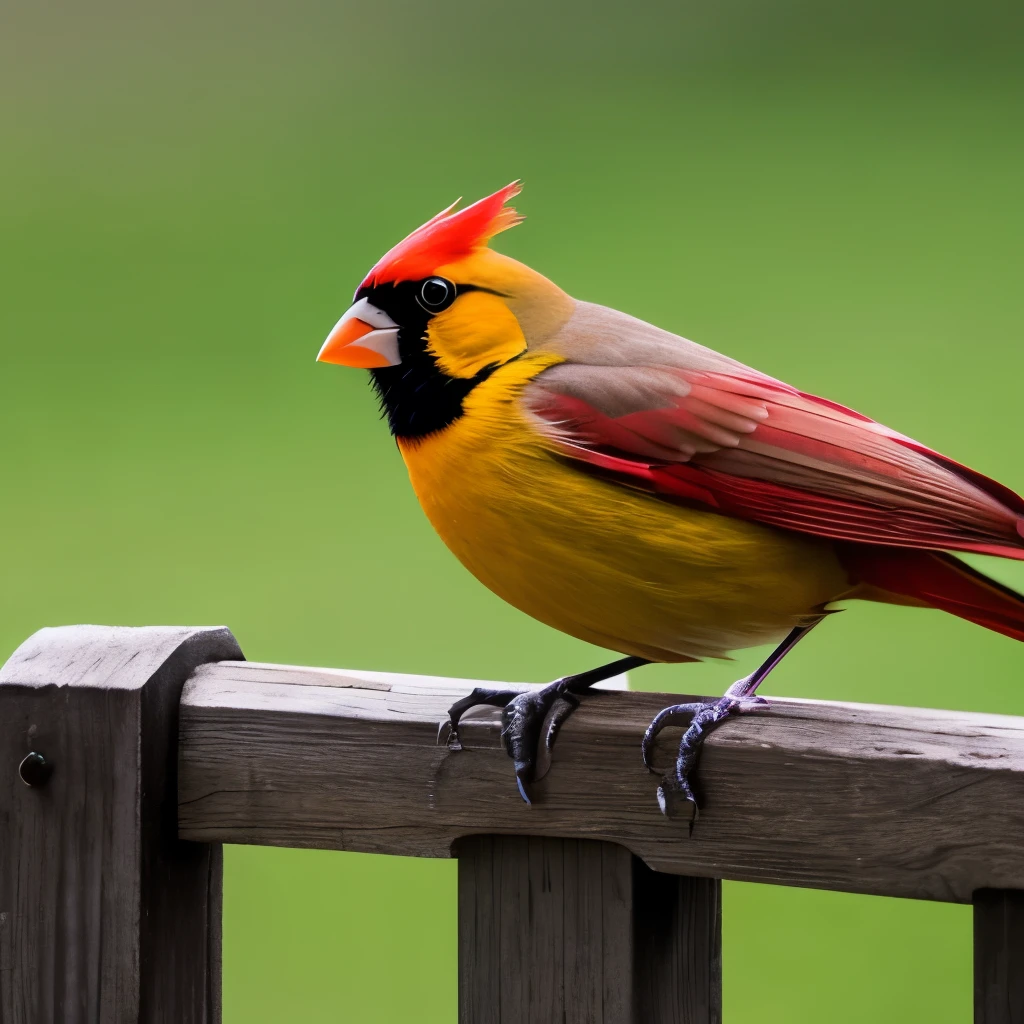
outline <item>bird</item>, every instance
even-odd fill
[[[777,645],[765,663],[714,700],[668,706],[650,723],[640,748],[649,770],[654,739],[668,724],[684,726],[677,756],[656,789],[664,814],[697,820],[694,776],[700,747],[710,732],[734,715],[769,707],[756,689],[788,653],[841,602],[859,600],[938,609],[1024,642],[1024,596],[987,577],[951,553],[966,551],[1024,561],[1024,499],[1003,485],[850,408],[806,392],[694,342],[611,308],[572,298],[546,276],[490,247],[491,238],[523,221],[510,203],[522,186],[515,182],[466,207],[448,206],[393,247],[371,268],[319,350],[318,361],[367,369],[419,502],[442,541],[474,576],[505,601],[551,627],[620,655],[609,663],[527,692],[479,687],[449,710],[448,745],[460,751],[459,721],[468,708],[484,705],[502,708],[502,739],[526,802],[561,726],[596,682],[653,662],[686,663],[769,643]]]

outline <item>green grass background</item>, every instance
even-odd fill
[[[1020,489],[1024,295],[1021,278],[1023,148],[1020,5],[695,2],[632,5],[465,2],[118,4],[8,6],[0,34],[0,466],[0,656],[42,625],[65,623],[228,623],[251,659],[539,681],[593,664],[602,653],[532,622],[483,590],[444,549],[421,516],[362,374],[314,364],[318,346],[368,266],[401,235],[462,193],[471,199],[522,176],[527,223],[498,243],[578,296],[625,309],[872,415]],[[229,847],[226,866],[225,1021],[454,1022],[455,1012],[455,864],[327,853]],[[966,908],[728,883],[725,898],[725,1009],[729,1024],[970,1019],[970,919]],[[834,619],[770,680],[772,693],[1024,713],[1024,647],[938,613],[862,606]],[[760,656],[746,651],[734,664],[651,668],[633,677],[637,687],[718,692]],[[1024,587],[1024,565],[990,566],[1002,580]]]

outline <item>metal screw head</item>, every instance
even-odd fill
[[[53,771],[53,764],[47,761],[45,757],[40,753],[32,751],[19,764],[18,773],[25,785],[32,787],[39,787],[45,785],[49,780]]]

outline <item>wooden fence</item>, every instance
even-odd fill
[[[974,904],[976,1023],[1024,1024],[1024,718],[778,699],[771,713],[732,721],[709,741],[699,769],[705,807],[695,833],[659,815],[654,796],[657,780],[640,764],[639,741],[654,712],[678,697],[610,691],[587,701],[561,732],[553,765],[530,808],[518,799],[493,710],[474,712],[463,728],[464,751],[452,754],[444,744],[447,706],[475,684],[470,681],[247,663],[227,629],[76,627],[42,630],[24,643],[0,672],[0,922],[0,1024],[209,1024],[220,1020],[221,842],[459,858],[459,1018],[462,1024],[707,1024],[720,1021],[722,878]],[[658,752],[667,765],[679,732],[665,731]]]

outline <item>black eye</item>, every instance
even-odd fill
[[[456,296],[456,289],[453,283],[441,277],[432,277],[422,282],[417,300],[421,306],[429,312],[436,313],[450,306]]]

